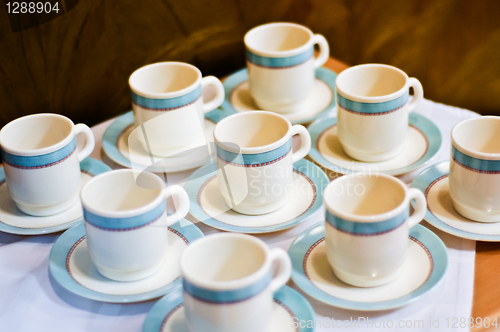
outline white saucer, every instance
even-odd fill
[[[449,169],[449,161],[445,161],[432,165],[423,171],[416,177],[412,183],[412,187],[418,188],[425,194],[427,202],[427,211],[424,219],[434,226],[450,234],[463,238],[481,241],[500,242],[500,222],[488,222],[488,223],[472,221],[460,215],[454,208],[449,192],[449,183],[448,179]]]
[[[0,231],[13,234],[28,235],[35,235],[52,233],[64,230],[82,221],[83,213],[79,198],[72,207],[56,215],[41,217],[30,216],[25,214],[18,209],[11,197],[5,182],[5,173],[3,167],[0,167]],[[92,158],[86,158],[80,164],[81,171],[80,184],[80,188],[94,176],[112,170],[108,166],[101,162]]]
[[[90,257],[87,247],[84,224],[82,223],[66,231],[55,243],[51,251],[49,261],[49,267],[52,274],[59,283],[68,290],[83,297],[99,301],[116,303],[135,302],[147,300],[161,296],[180,286],[179,258],[183,251],[189,243],[203,236],[203,234],[195,225],[184,219],[168,227],[169,237],[169,245],[163,259],[163,266],[151,276],[137,281],[127,282],[118,282],[104,277],[96,269]]]
[[[311,227],[298,236],[289,249],[289,255],[292,260],[292,279],[303,291],[320,301],[338,307],[355,310],[371,311],[393,309],[407,304],[435,287],[445,274],[448,260],[446,248],[443,242],[433,233],[423,226],[417,225],[410,229],[409,246],[406,260],[399,276],[389,283],[378,287],[366,288],[358,288],[344,283],[335,276],[327,260],[324,239],[324,221]]]
[[[175,172],[192,169],[204,165],[210,161],[210,149],[206,146],[197,148],[189,152],[172,157],[164,158],[153,156],[140,146],[131,147],[128,143],[128,138],[134,127],[134,116],[132,110],[120,116],[110,124],[103,135],[103,149],[110,159],[122,166],[130,168],[135,165],[153,172]],[[205,129],[205,138],[207,143],[213,142],[213,131],[216,123],[206,117],[204,121]]]
[[[304,297],[294,290],[286,286],[284,286],[274,294],[274,300],[270,324],[267,330],[258,332],[311,332],[315,329],[311,327],[299,328],[292,327],[292,321],[305,322],[314,321],[315,314],[311,306]],[[188,332],[183,304],[182,289],[178,289],[159,300],[153,307],[146,317],[143,327],[143,332]]]
[[[335,96],[335,80],[337,76],[334,72],[322,67],[315,70],[316,77],[312,91],[305,102],[303,110],[296,112],[283,115],[294,124],[301,123],[308,123],[334,111],[336,107]],[[249,91],[247,68],[238,71],[229,76],[223,83],[226,94],[225,100],[221,106],[222,109],[231,114],[260,109],[255,103]]]
[[[250,216],[238,213],[228,208],[219,190],[216,172],[211,165],[207,165],[195,171],[187,181],[184,187],[190,198],[190,213],[200,221],[214,228],[227,231],[246,233],[267,233],[287,229],[305,220],[322,207],[322,197],[323,189],[329,182],[325,173],[318,167],[309,161],[302,159],[294,164],[294,188],[286,204],[278,210],[267,214]]]
[[[337,118],[333,115],[316,121],[309,126],[308,130],[311,135],[312,145],[309,155],[316,162],[322,166],[337,173],[344,174],[356,172],[380,172],[392,175],[400,175],[414,170],[422,166],[431,160],[440,149],[442,142],[442,137],[439,129],[432,121],[421,115],[413,112],[409,117],[409,129],[405,138],[402,152],[392,159],[381,162],[377,162],[369,163],[356,160],[345,154],[337,135]]]

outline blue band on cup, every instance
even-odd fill
[[[166,200],[164,199],[157,207],[147,212],[137,216],[122,218],[110,218],[97,215],[83,208],[84,220],[93,226],[103,230],[116,231],[128,231],[141,228],[151,224],[160,218],[166,210]]]
[[[226,290],[222,291],[218,290],[211,290],[199,287],[191,283],[184,278],[183,279],[183,290],[188,294],[194,298],[201,301],[214,304],[228,304],[242,302],[251,298],[259,294],[267,288],[272,278],[271,273],[267,273],[265,277],[251,285],[244,288],[232,290]]]
[[[137,94],[131,91],[133,103],[143,108],[158,111],[174,110],[187,105],[194,103],[201,95],[202,91],[201,85],[194,90],[184,95],[178,97],[162,99],[156,99],[144,97]]]
[[[400,214],[392,218],[378,222],[355,222],[343,219],[334,215],[327,210],[326,213],[326,222],[338,230],[352,235],[367,236],[379,235],[390,232],[403,224],[408,218],[409,213],[408,209],[404,209]]]
[[[20,156],[9,153],[0,148],[2,158],[5,163],[13,167],[24,169],[37,169],[44,168],[56,165],[69,158],[76,150],[77,141],[75,136],[72,141],[65,146],[58,150],[47,154],[35,156]]]
[[[345,110],[354,113],[362,115],[382,115],[391,113],[400,109],[406,104],[409,98],[409,93],[408,91],[401,96],[395,99],[389,101],[377,103],[367,103],[359,102],[348,99],[337,93],[337,100],[340,107]]]
[[[269,165],[281,160],[285,157],[291,152],[292,146],[292,137],[286,143],[279,147],[273,150],[262,153],[254,154],[240,154],[231,152],[223,149],[217,143],[216,148],[217,152],[217,156],[225,162],[234,166],[249,167],[257,167]]]
[[[264,67],[275,68],[279,68],[290,67],[298,65],[303,63],[313,57],[314,51],[313,47],[304,52],[300,54],[288,57],[279,57],[277,58],[261,56],[253,53],[247,49],[246,52],[246,57],[248,61],[256,65]]]
[[[487,160],[475,158],[464,154],[453,146],[452,147],[452,157],[454,161],[465,168],[476,172],[488,174],[500,174],[500,160]]]

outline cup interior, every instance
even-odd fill
[[[489,154],[500,154],[500,117],[486,116],[468,120],[458,124],[452,131],[452,135],[453,141],[461,147],[474,152]]]
[[[336,79],[336,85],[341,94],[344,93],[348,96],[363,97],[379,97],[389,95],[397,92],[406,86],[407,75],[402,71],[394,67],[385,65],[366,64],[352,67],[342,72]]]
[[[368,216],[384,214],[395,209],[404,202],[405,195],[405,191],[397,180],[382,176],[358,174],[354,176],[344,176],[333,181],[325,190],[324,199],[326,206],[334,212],[338,212],[340,215],[353,216]]]
[[[311,34],[310,30],[300,25],[287,23],[273,23],[257,27],[249,31],[244,38],[246,45],[252,50],[264,53],[269,53],[290,51],[301,47],[308,43],[311,38]]]
[[[191,65],[177,62],[164,62],[162,63],[157,63],[145,66],[138,69],[130,76],[129,83],[132,89],[138,93],[151,94],[165,94],[178,92],[188,88],[195,84],[199,80],[201,80],[201,73],[197,68]]]
[[[40,114],[38,115],[23,117],[13,121],[5,126],[1,132],[1,141],[4,148],[15,151],[24,152],[47,148],[52,146],[66,139],[71,135],[73,127],[72,121],[65,117],[55,114]]]
[[[103,215],[137,210],[138,214],[147,212],[149,205],[153,208],[158,200],[162,198],[162,190],[164,186],[163,180],[153,173],[143,172],[141,174],[140,185],[137,184],[132,170],[122,170],[118,171],[113,171],[102,174],[88,182],[81,191],[81,196],[82,202],[85,208],[96,214]]]
[[[262,147],[276,142],[285,137],[289,130],[290,125],[285,119],[278,115],[268,112],[245,112],[227,118],[218,123],[214,131],[214,137],[219,142],[226,142],[235,144],[241,148],[251,148]]]
[[[182,257],[183,261],[183,273],[189,276],[194,276],[206,283],[212,283],[234,281],[250,276],[255,273],[264,265],[266,258],[266,252],[262,245],[255,242],[259,240],[252,240],[238,236],[227,236],[223,237],[213,236],[205,239],[198,245],[188,249]]]

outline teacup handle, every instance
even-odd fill
[[[424,194],[418,189],[414,188],[410,188],[408,191],[409,202],[410,200],[415,199],[417,204],[412,215],[408,219],[408,228],[412,227],[419,223],[424,217],[427,211],[426,204],[426,200]]]
[[[292,136],[296,135],[297,134],[300,136],[301,140],[301,146],[298,151],[294,152],[292,155],[292,162],[294,163],[299,160],[306,156],[309,153],[311,145],[311,138],[309,133],[305,127],[301,125],[294,125],[291,129]]]
[[[81,124],[76,124],[74,128],[75,136],[81,133],[85,134],[86,141],[84,146],[82,150],[78,152],[78,161],[80,162],[91,154],[94,149],[95,145],[95,139],[93,134],[91,130],[87,125],[80,123]]]
[[[206,113],[213,110],[221,105],[224,100],[225,93],[224,88],[222,84],[219,79],[213,76],[207,76],[202,78],[201,84],[203,90],[208,86],[214,86],[216,90],[216,95],[213,100],[203,104],[203,112]]]
[[[408,87],[413,87],[414,90],[413,99],[409,104],[408,107],[408,113],[413,111],[423,99],[423,88],[421,84],[417,79],[412,77],[408,79]]]
[[[188,195],[184,189],[184,188],[178,185],[173,185],[164,189],[164,193],[166,198],[170,197],[174,198],[174,195],[177,199],[176,212],[171,215],[167,216],[167,225],[170,225],[180,220],[186,216],[189,211],[190,202]]]
[[[320,67],[328,60],[329,56],[329,46],[327,41],[325,37],[319,34],[315,34],[312,38],[313,44],[318,44],[319,48],[319,53],[318,57],[314,60],[313,65],[315,69]]]
[[[278,266],[279,270],[278,274],[272,279],[270,284],[270,288],[273,293],[280,289],[289,279],[291,275],[291,261],[288,255],[283,249],[279,248],[275,248],[270,250],[271,265],[274,266],[275,264]]]

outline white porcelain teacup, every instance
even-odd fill
[[[291,273],[291,264],[290,259],[285,251],[279,248],[269,249],[263,241],[255,237],[249,235],[230,233],[212,235],[197,240],[186,248],[181,258],[181,272],[183,279],[183,297],[188,327],[191,332],[245,332],[266,331],[272,311],[273,294],[287,282]],[[273,269],[277,265],[278,271],[273,278]]]
[[[488,222],[500,222],[500,117],[494,116],[483,116],[462,121],[453,127],[451,134],[452,148],[450,162],[449,184],[451,197],[455,208],[462,216],[475,221]]]
[[[271,23],[256,27],[247,32],[244,38],[246,49],[247,66],[250,91],[257,105],[262,109],[282,113],[288,113],[301,110],[306,99],[313,87],[315,76],[315,69],[322,66],[329,58],[329,48],[328,43],[322,35],[312,33],[310,29],[294,23]],[[314,44],[318,44],[320,51],[318,57],[314,58]]]
[[[214,76],[203,77],[199,69],[189,64],[180,62],[161,62],[144,66],[136,70],[129,78],[129,84],[132,95],[132,105],[134,113],[134,122],[137,127],[131,134],[129,139],[137,139],[147,152],[155,156],[166,157],[185,152],[193,148],[206,144],[204,133],[204,114],[220,106],[224,99],[224,89],[221,82]],[[203,101],[202,91],[209,86],[215,87],[215,98],[207,103]]]
[[[165,188],[163,180],[157,175],[147,172],[142,172],[137,179],[137,184],[132,170],[124,169],[101,174],[93,178],[82,188],[81,198],[84,214],[86,237],[91,258],[99,272],[107,278],[119,281],[130,281],[145,278],[157,271],[162,265],[162,259],[168,247],[168,225],[180,220],[189,212],[189,199],[183,188],[176,185]],[[166,198],[170,196],[176,197],[178,201],[175,213],[166,217]]]
[[[419,190],[414,188],[408,189],[402,181],[394,177],[383,174],[375,175],[367,173],[356,173],[343,176],[332,181],[325,189],[323,197],[326,210],[325,225],[325,239],[327,258],[336,276],[342,281],[353,286],[364,287],[375,287],[389,282],[398,276],[405,259],[408,243],[409,229],[419,223],[425,215],[426,209],[426,201],[424,195]],[[409,206],[411,198],[416,200],[417,206],[413,214],[409,217]]]
[[[409,124],[408,119],[410,114],[423,99],[423,91],[422,86],[416,78],[409,78],[407,74],[396,67],[380,64],[365,64],[347,68],[337,76],[336,83],[337,98],[338,136],[346,154],[355,159],[368,162],[376,162],[391,159],[401,152]],[[414,88],[414,96],[412,101],[408,103],[410,86]]]
[[[74,125],[69,118],[56,114],[43,113],[21,117],[5,125],[0,132],[0,144],[7,185],[12,198],[19,209],[24,213],[35,216],[46,216],[56,214],[68,209],[77,202],[80,186],[80,162],[93,152],[95,142],[92,131],[84,124]],[[83,133],[86,138],[85,146],[81,151],[77,151],[76,134]]]
[[[220,191],[228,207],[239,213],[252,215],[265,214],[278,209],[286,203],[293,184],[293,164],[307,155],[310,149],[311,140],[308,131],[301,125],[293,125],[284,117],[275,113],[263,111],[251,111],[232,115],[219,122],[214,129],[214,135],[217,153],[218,177]],[[297,134],[301,137],[301,146],[297,152],[292,152],[292,137]]]

